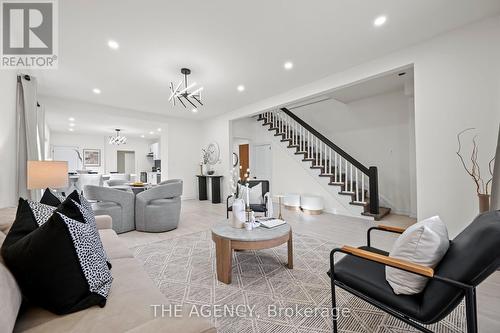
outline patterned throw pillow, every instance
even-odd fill
[[[65,314],[78,311],[95,305],[104,306],[111,286],[112,278],[111,273],[106,263],[106,257],[94,222],[90,221],[89,213],[83,209],[77,192],[67,197],[58,207],[52,207],[39,203],[29,202],[20,198],[16,219],[2,246],[2,255],[7,265],[16,279],[25,298],[30,302],[43,307],[57,314]]]

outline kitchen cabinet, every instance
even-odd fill
[[[150,145],[150,153],[152,153],[153,160],[160,160],[161,158],[160,150],[160,146],[158,142]]]

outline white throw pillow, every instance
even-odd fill
[[[439,263],[446,253],[449,247],[449,240],[446,226],[438,216],[434,216],[413,225],[406,229],[395,242],[389,255],[395,258],[409,261],[414,263],[433,268]],[[423,291],[426,285],[428,278],[387,266],[386,269],[386,279],[391,286],[395,294],[404,294],[406,295],[417,294]]]
[[[250,204],[261,204],[263,203],[262,194],[262,183],[258,183],[260,184],[254,186],[250,188],[249,198]],[[243,199],[246,204],[247,200],[247,190],[246,186],[245,186],[238,184],[239,189],[238,194],[239,192],[238,197],[239,199]]]

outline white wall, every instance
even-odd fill
[[[415,114],[417,201],[417,213],[420,219],[439,214],[447,224],[452,238],[469,223],[478,212],[478,203],[473,184],[462,169],[454,153],[456,149],[456,133],[467,127],[476,127],[481,137],[481,167],[486,171],[488,157],[493,154],[500,117],[500,19],[498,16],[450,32],[418,45],[396,52],[375,60],[329,76],[325,78],[220,116],[204,124],[204,140],[217,139],[220,145],[230,153],[230,127],[229,120],[243,117],[290,103],[321,95],[343,86],[399,68],[414,64],[415,78]],[[230,154],[226,154],[223,167],[229,171]]]
[[[193,199],[198,197],[197,177],[195,176],[199,173],[199,165],[201,158],[200,142],[201,136],[201,124],[197,121],[177,119],[172,119],[168,121],[166,130],[162,131],[161,142],[162,176],[162,180],[179,178],[183,180],[183,199]]]
[[[153,164],[152,158],[147,158],[146,155],[149,151],[149,147],[154,141],[145,139],[135,138],[128,138],[127,143],[119,146],[113,145],[108,145],[108,136],[98,135],[76,134],[71,133],[51,132],[51,146],[74,146],[79,148],[82,153],[83,149],[99,149],[101,152],[101,167],[87,167],[84,169],[92,170],[101,173],[117,172],[117,150],[135,151],[135,166],[137,177],[142,172],[151,171]]]
[[[17,202],[16,193],[16,151],[16,111],[15,107],[16,99],[16,72],[8,70],[0,70],[0,90],[1,94],[0,103],[0,113],[2,121],[0,123],[0,162],[2,171],[0,173],[0,208],[15,206]]]
[[[162,179],[181,178],[184,182],[184,189],[183,200],[197,197],[196,175],[199,171],[201,131],[200,121],[194,120],[185,120],[168,117],[168,113],[158,114],[128,109],[124,109],[60,98],[49,97],[45,96],[42,100],[48,113],[55,113],[66,127],[67,117],[75,117],[78,129],[82,132],[87,128],[102,131],[107,129],[120,128],[126,129],[124,135],[139,128],[152,130],[158,127],[162,128],[160,139],[162,167]],[[116,154],[105,161],[108,165],[116,165]],[[78,128],[83,122],[87,125],[84,129]],[[139,166],[137,170],[144,168]],[[96,125],[88,126],[94,124],[94,120]]]
[[[333,99],[294,109],[294,113],[306,122],[367,167],[374,166],[378,168],[380,204],[385,207],[390,207],[395,213],[416,216],[416,208],[412,211],[410,188],[410,130],[409,125],[414,122],[410,119],[409,98],[402,89],[397,91],[382,94],[358,100],[345,104]]]

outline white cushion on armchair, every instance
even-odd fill
[[[250,188],[249,197],[250,204],[261,204],[263,203],[262,192],[262,183],[260,183]],[[240,184],[238,184],[239,189],[238,190],[238,199],[243,199],[246,203],[247,199],[247,187]]]
[[[434,268],[439,263],[446,253],[449,247],[449,241],[447,229],[444,223],[438,216],[434,216],[413,225],[406,229],[402,235],[397,239],[392,248],[388,256],[408,261],[425,266]],[[386,267],[386,279],[391,286],[395,294],[402,294],[406,295],[417,294],[423,291],[427,283],[428,279],[424,277],[395,268],[390,267]]]

